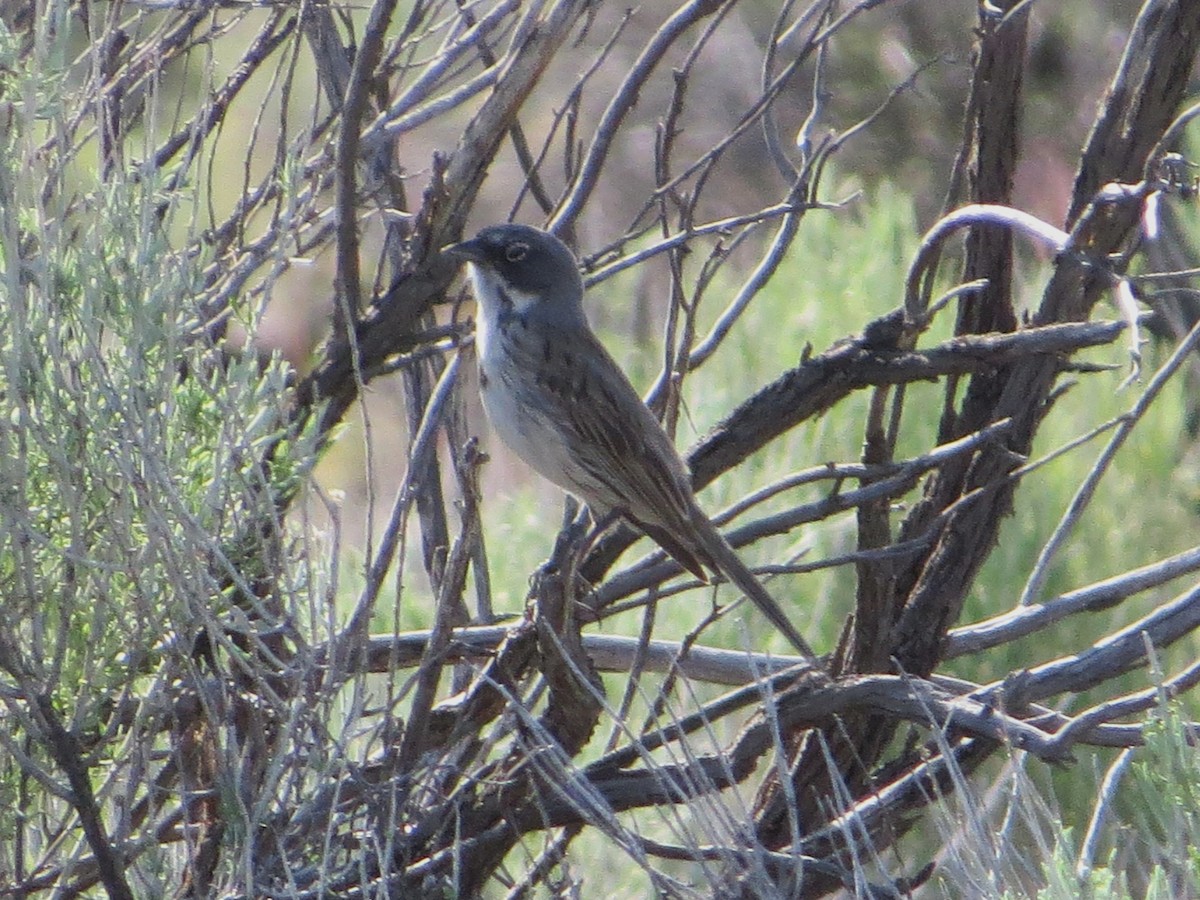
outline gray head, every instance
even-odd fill
[[[476,269],[477,279],[481,276],[509,294],[519,307],[531,299],[552,301],[551,305],[561,310],[565,307],[578,307],[582,302],[583,287],[576,259],[568,247],[554,235],[533,227],[517,224],[500,224],[484,228],[475,238],[445,247],[445,252],[471,262]]]

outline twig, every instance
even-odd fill
[[[126,877],[124,861],[109,840],[93,790],[78,739],[64,727],[50,699],[44,696],[37,698],[36,709],[46,733],[44,740],[47,750],[65,774],[71,789],[71,802],[80,818],[80,823],[95,859],[100,880],[111,900],[133,900],[133,894]]]
[[[1200,342],[1200,323],[1196,324],[1177,346],[1168,359],[1158,370],[1143,393],[1125,415],[1075,494],[1050,537],[1043,546],[1018,601],[1019,606],[1031,605],[1049,574],[1051,563],[1075,527],[1094,494],[1101,479],[1107,472],[1116,454],[1179,368],[1190,360],[1196,347]]]
[[[1142,634],[1147,635],[1155,648],[1166,647],[1188,635],[1200,626],[1200,586],[1160,606],[1145,617],[1111,634],[1085,651],[1045,663],[1022,674],[1003,687],[1004,694],[1013,696],[1015,703],[1086,690],[1144,664],[1147,660]],[[1000,685],[993,685],[991,689],[999,689]]]
[[[944,658],[948,659],[985,650],[1037,632],[1052,624],[1078,612],[1106,609],[1135,594],[1166,583],[1185,574],[1200,570],[1200,546],[1155,563],[1150,564],[1059,596],[1035,606],[1018,607],[994,618],[951,630],[947,636]]]
[[[1135,750],[1131,747],[1121,752],[1109,767],[1101,783],[1080,851],[1075,871],[1077,879],[1082,886],[1090,883],[1090,877],[1099,849],[1099,844],[1107,814],[1116,801],[1116,793],[1135,756]]]
[[[367,582],[345,627],[331,641],[328,655],[330,680],[326,687],[332,691],[349,674],[347,667],[357,645],[365,638],[367,627],[373,615],[376,602],[394,558],[412,503],[416,500],[412,483],[427,471],[427,457],[433,452],[440,422],[457,379],[461,357],[457,353],[443,371],[424,411],[418,431],[414,434],[407,469],[377,553],[369,569]]]
[[[352,332],[362,308],[356,213],[358,202],[355,174],[361,140],[361,122],[366,111],[371,78],[382,54],[387,29],[398,0],[374,0],[363,33],[361,44],[354,56],[344,97],[335,161],[335,206],[337,221],[337,291],[339,316],[335,318],[335,333],[343,340]]]
[[[638,93],[653,70],[676,40],[696,22],[713,13],[721,7],[710,0],[688,0],[673,12],[646,44],[606,107],[597,124],[592,142],[588,148],[568,189],[560,200],[547,228],[554,232],[569,230],[573,225],[581,208],[595,186],[598,174],[625,117],[632,108]]]

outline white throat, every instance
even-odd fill
[[[523,313],[539,300],[538,296],[511,288],[502,288],[500,280],[494,272],[473,262],[468,264],[469,276],[480,308],[476,325],[476,347],[480,360],[486,363],[491,357],[493,335],[499,327],[501,319],[506,316]]]

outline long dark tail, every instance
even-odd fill
[[[725,576],[757,606],[762,613],[781,631],[802,655],[815,660],[815,654],[775,600],[744,563],[712,522],[701,511],[692,524],[700,545],[692,555],[703,558],[706,563]]]

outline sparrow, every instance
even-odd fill
[[[583,307],[584,288],[576,257],[562,241],[546,231],[520,224],[498,224],[483,229],[474,238],[446,247],[444,252],[467,263],[471,285],[479,306],[475,337],[482,405],[492,426],[502,441],[539,474],[585,502],[598,522],[616,513],[656,542],[685,569],[707,584],[710,572],[723,575],[743,592],[806,658],[814,658],[812,650],[777,603],[739,557],[698,504],[687,469],[666,431],[590,328]]]

